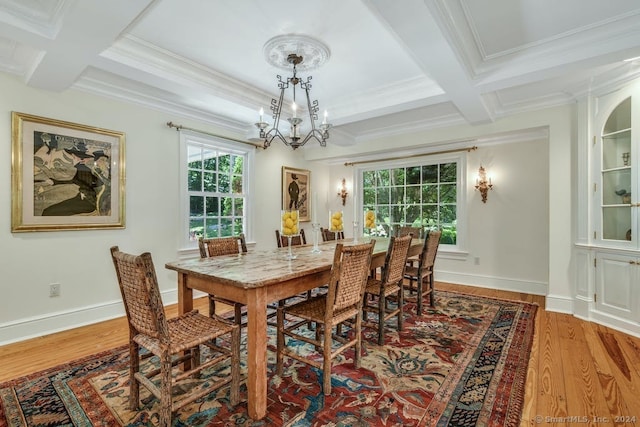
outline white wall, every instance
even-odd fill
[[[468,154],[467,171],[469,189],[468,198],[468,255],[460,257],[439,255],[435,278],[439,280],[547,295],[547,308],[563,312],[571,312],[573,271],[571,257],[573,244],[571,219],[572,205],[572,165],[571,148],[576,138],[574,104],[509,117],[484,125],[470,126],[464,125],[371,140],[358,146],[339,147],[334,145],[324,150],[316,149],[310,154],[310,158],[335,162],[339,159],[347,159],[366,153],[373,156],[386,151],[388,157],[396,157],[400,151],[424,149],[445,141],[470,141],[464,146],[472,146],[476,140],[481,142],[489,135],[498,136],[505,144],[479,145],[479,150]],[[487,205],[481,203],[479,195],[472,187],[480,162],[494,174],[495,189],[489,193]],[[510,142],[506,134],[534,128],[546,128],[549,137],[525,142]],[[350,167],[332,166],[331,181],[337,181]],[[480,257],[479,265],[474,264],[474,257]],[[348,206],[345,211],[349,215],[353,208]]]
[[[148,251],[152,253],[165,303],[176,302],[176,273],[163,268],[165,263],[177,259],[180,248],[178,231],[179,211],[179,134],[165,125],[168,120],[207,131],[222,132],[217,129],[157,112],[76,91],[68,91],[60,94],[31,89],[12,77],[0,74],[0,134],[5,135],[0,151],[0,157],[5,159],[0,169],[0,204],[5,210],[0,217],[0,272],[0,344],[93,322],[124,314],[109,250],[111,245],[119,245],[122,250],[133,253]],[[122,230],[99,230],[11,233],[11,111],[15,111],[124,132],[126,136],[126,228]],[[253,189],[255,196],[254,239],[257,249],[276,247],[274,230],[279,227],[279,214],[281,202],[281,169],[283,165],[311,170],[312,190],[327,193],[328,166],[304,161],[303,152],[275,144],[267,150],[256,149],[256,181]],[[49,283],[61,283],[61,296],[49,298]],[[312,234],[308,223],[303,223],[310,238]]]
[[[5,213],[0,216],[0,272],[0,344],[100,320],[124,314],[108,248],[116,244],[128,252],[150,251],[153,255],[165,304],[176,300],[176,276],[163,265],[178,256],[179,187],[178,133],[164,124],[170,120],[189,127],[223,133],[204,124],[76,91],[53,93],[31,89],[12,77],[0,73],[0,133],[6,136],[0,154],[5,160],[0,169],[0,203]],[[477,193],[469,192],[469,258],[465,261],[443,260],[436,278],[453,272],[478,284],[507,287],[515,283],[532,283],[530,292],[549,284],[548,292],[562,304],[571,298],[570,274],[571,236],[570,230],[571,194],[570,154],[572,107],[562,107],[502,120],[483,126],[464,126],[366,142],[357,149],[365,152],[393,150],[436,142],[541,126],[549,126],[549,140],[483,148],[468,156],[468,177],[473,180],[480,161],[496,171],[495,186],[486,205],[481,204]],[[21,233],[10,233],[11,187],[10,111],[15,111],[126,132],[126,229]],[[336,191],[337,182],[343,177],[353,183],[352,167],[330,166],[324,161],[358,152],[354,147],[340,147],[330,144],[326,149],[296,150],[275,143],[267,150],[256,150],[255,210],[253,236],[257,249],[274,247],[281,203],[281,169],[282,165],[311,170],[312,191],[318,192],[318,214],[321,223],[325,222],[322,212],[340,206]],[[48,297],[48,285],[53,282],[62,283],[61,297]],[[350,196],[344,209],[346,214],[354,210]],[[312,236],[309,223],[303,223],[310,241]],[[471,261],[476,255],[481,258],[478,267]]]

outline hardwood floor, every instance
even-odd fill
[[[536,303],[540,306],[536,319],[536,330],[528,372],[521,426],[556,425],[640,426],[640,338],[633,337],[597,324],[583,321],[565,314],[544,311],[544,297],[527,294],[440,283],[436,283],[436,289],[446,289],[490,297],[521,300]],[[128,335],[127,319],[121,318],[0,347],[0,382],[58,365],[74,359],[126,344]],[[202,312],[207,312],[207,300],[202,298],[193,304]],[[177,306],[167,306],[167,316],[176,316]]]

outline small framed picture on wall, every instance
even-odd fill
[[[299,212],[299,221],[303,222],[311,220],[310,215],[311,210],[310,203],[310,178],[311,172],[308,170],[291,168],[284,166],[282,168],[282,209],[297,209]]]

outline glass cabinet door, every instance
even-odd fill
[[[632,234],[632,201],[633,197],[632,174],[632,155],[631,132],[631,98],[629,97],[619,104],[608,117],[601,134],[602,142],[601,172],[602,198],[601,202],[602,216],[602,239],[607,240],[614,240],[618,241],[631,240]]]

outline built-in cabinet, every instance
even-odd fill
[[[578,121],[584,128],[579,132],[578,155],[577,240],[575,253],[576,267],[575,306],[577,315],[627,331],[635,335],[640,335],[640,174],[640,82],[605,94],[596,94],[585,101]]]
[[[601,313],[636,322],[640,321],[640,285],[640,254],[625,254],[614,251],[597,250],[595,254],[595,309]]]

